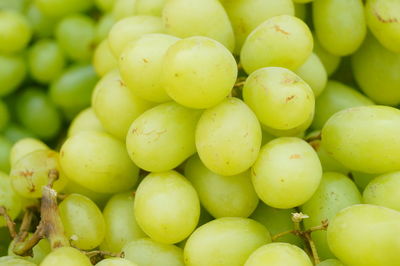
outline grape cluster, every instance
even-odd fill
[[[9,266],[136,266],[400,266],[400,111],[397,107],[400,103],[400,0],[0,0],[0,257],[0,265]]]

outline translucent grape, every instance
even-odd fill
[[[13,256],[2,256],[4,257],[0,257],[0,264],[3,266],[36,266],[38,265],[34,263],[29,261],[24,260],[24,259]]]
[[[107,38],[110,31],[112,27],[116,22],[115,18],[112,17],[112,15],[106,13],[99,19],[96,25],[95,32],[95,41],[96,43],[100,43],[101,42]],[[109,50],[111,54],[112,54],[108,44],[108,39],[106,42],[108,47],[107,49]]]
[[[113,9],[112,7],[111,13],[113,17],[117,20],[121,20],[121,19],[134,16],[136,12],[136,4],[137,0],[114,0]]]
[[[318,266],[346,266],[339,261],[340,260],[332,259],[328,259],[323,261],[320,263],[316,265]]]
[[[11,165],[14,165],[18,160],[22,158],[26,155],[34,151],[39,150],[48,150],[49,148],[46,144],[41,141],[37,139],[31,138],[23,138],[15,143],[12,147],[12,148],[10,152],[10,161]]]
[[[92,266],[92,264],[87,256],[81,252],[77,249],[72,247],[62,247],[54,250],[46,256],[44,260],[41,262],[40,266],[55,266],[53,265],[62,266],[69,266],[73,265],[86,266]]]
[[[305,63],[295,70],[295,73],[305,81],[310,87],[313,91],[316,98],[321,94],[325,87],[327,82],[327,73],[324,66],[318,56],[314,53],[312,53]]]
[[[105,132],[105,131],[100,121],[96,115],[92,108],[86,108],[77,115],[71,123],[69,128],[68,131],[68,136],[72,136],[84,131],[94,131]]]
[[[325,50],[320,43],[317,38],[314,37],[314,50],[313,52],[318,56],[325,68],[328,76],[331,76],[339,66],[341,59],[341,57],[332,54]]]
[[[126,259],[122,258],[107,258],[109,259],[104,259],[97,263],[96,266],[135,266],[138,265]]]
[[[12,53],[17,52],[25,48],[30,40],[32,34],[30,26],[28,21],[23,15],[18,12],[12,10],[2,9],[0,11],[0,53]]]
[[[21,84],[25,77],[27,72],[25,62],[23,57],[19,55],[12,55],[0,54],[0,65],[2,66],[0,69],[0,84],[2,84],[0,88],[0,96],[4,96],[9,94],[16,90],[20,84]]]
[[[142,15],[146,15],[161,16],[164,6],[167,1],[168,0],[137,0],[135,8],[136,8],[136,13]]]
[[[100,43],[96,48],[93,55],[93,66],[97,74],[101,77],[103,76],[118,66],[117,61],[111,52],[110,48],[109,47],[108,41],[107,39],[100,42]]]
[[[11,179],[5,173],[1,172],[0,173],[0,206],[1,206],[5,207],[8,214],[9,216],[10,214],[11,219],[15,219],[19,214],[21,210],[22,206],[21,205],[21,199],[19,195],[14,191],[11,185]],[[2,227],[6,225],[5,221],[3,216],[0,216],[0,227]]]
[[[29,22],[32,29],[34,35],[38,37],[44,38],[49,37],[53,34],[57,21],[55,18],[45,15],[38,7],[36,3],[31,1],[31,3],[28,7],[25,14]]]
[[[62,17],[70,14],[82,12],[87,10],[91,8],[93,4],[94,0],[35,0],[36,4],[43,13],[49,16],[54,17]]]

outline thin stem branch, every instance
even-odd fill
[[[6,207],[2,206],[0,206],[0,216],[3,216],[5,220],[6,224],[7,227],[12,238],[15,238],[17,235],[16,228],[15,224],[9,215],[7,211]]]

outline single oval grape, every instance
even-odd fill
[[[0,69],[0,84],[2,84],[0,88],[0,96],[4,96],[9,94],[13,92],[18,88],[25,78],[27,72],[25,62],[22,56],[17,54],[13,55],[1,54],[0,57],[0,65],[2,66]]]
[[[99,266],[136,266],[138,265],[126,259],[122,258],[108,258],[102,260],[96,264],[94,265]]]
[[[72,121],[69,127],[68,132],[68,137],[72,136],[84,131],[94,131],[105,132],[105,130],[92,108],[86,108],[77,115]]]
[[[99,43],[94,52],[92,62],[94,68],[97,74],[101,77],[105,76],[107,73],[117,68],[118,64],[117,60],[111,52],[107,38]]]
[[[14,53],[19,51],[25,48],[30,40],[32,35],[32,32],[29,23],[26,18],[18,12],[8,9],[2,9],[0,12],[0,53]]]
[[[22,139],[17,141],[12,147],[10,154],[10,161],[11,165],[14,165],[15,163],[26,155],[34,151],[39,150],[49,150],[49,148],[46,144],[39,140],[34,138],[24,138]]]
[[[46,256],[42,262],[41,262],[40,266],[52,266],[56,265],[61,266],[70,266],[74,265],[85,266],[92,266],[92,264],[87,256],[77,249],[72,247],[61,247],[54,250]]]
[[[315,98],[316,98],[322,93],[325,88],[327,81],[328,76],[324,66],[319,57],[313,52],[306,61],[298,68],[294,72],[308,84],[313,91]]]

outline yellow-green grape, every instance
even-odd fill
[[[163,104],[159,105],[145,112],[134,121],[129,129],[126,141],[126,146],[130,157],[136,165],[145,170],[153,172],[160,172],[170,170],[175,168],[196,151],[195,142],[195,128],[199,117],[201,113],[199,111],[183,107],[173,102]]]
[[[354,76],[362,91],[371,99],[377,103],[387,105],[397,106],[400,102],[400,73],[398,70],[400,67],[400,53],[393,53],[383,47],[373,36],[369,35],[359,50],[351,57]]]
[[[19,195],[13,189],[11,184],[11,180],[9,176],[2,172],[0,172],[0,206],[4,206],[6,208],[8,215],[12,218],[10,219],[15,219],[19,214],[21,210],[22,206],[21,205],[21,199]],[[6,223],[3,216],[0,216],[0,227],[2,227],[6,225]]]
[[[43,260],[45,256],[46,256],[51,252],[51,248],[49,240],[44,238],[39,241],[32,249],[32,256],[26,256],[22,257],[18,256],[13,253],[14,243],[14,241],[11,242],[9,246],[8,253],[9,256],[14,256],[22,258],[25,260],[38,264]],[[30,240],[32,235],[30,233],[29,235],[25,241],[29,241]],[[2,264],[0,263],[0,265],[4,265]]]
[[[9,173],[10,167],[10,152],[13,145],[13,142],[9,140],[9,139],[2,135],[0,135],[0,171],[7,173]]]
[[[243,265],[251,253],[259,247],[270,242],[271,238],[267,229],[256,221],[247,218],[231,217],[225,217],[216,219],[197,228],[187,241],[184,250],[184,258],[186,266],[202,266],[206,265],[213,266],[239,266]]]
[[[287,69],[279,67],[270,67],[260,69],[252,73],[247,79],[243,89],[243,98],[247,105],[254,111],[261,123],[269,128],[279,130],[290,130],[302,125],[308,121],[313,115],[315,102],[313,92],[309,85],[293,72]]]
[[[317,155],[311,146],[306,142],[298,138],[290,137],[282,137],[273,140],[263,146],[256,161],[251,170],[253,184],[260,199],[269,206],[282,209],[291,208],[301,205],[311,198],[319,186],[322,174],[322,168]]]
[[[262,125],[262,129],[269,134],[270,134],[276,137],[296,137],[303,138],[306,130],[311,124],[313,119],[314,113],[315,112],[312,112],[307,120],[298,126],[291,129],[285,130],[280,130],[271,128],[264,125]]]
[[[362,43],[366,34],[366,25],[364,16],[364,12],[362,0],[319,0],[313,2],[313,19],[316,35],[323,48],[330,53],[335,55],[342,56],[348,55],[354,53]]]
[[[115,2],[115,0],[94,0],[94,2],[97,8],[105,12],[110,12],[112,9]]]
[[[149,238],[143,238],[141,239],[135,240],[128,243],[124,246],[123,251],[125,255],[125,258],[141,266],[154,266],[158,265],[169,266],[184,266],[183,255],[182,249],[174,245],[159,243]]]
[[[320,43],[317,38],[314,37],[314,48],[313,52],[318,56],[325,68],[328,76],[330,76],[335,72],[339,65],[341,60],[341,56],[334,55],[325,50]]]
[[[372,266],[395,265],[400,261],[400,255],[399,250],[400,240],[398,236],[400,233],[400,212],[384,207],[366,204],[360,204],[351,206],[340,211],[330,223],[328,228],[327,235],[328,243],[331,250],[336,257],[346,265],[363,266]]]
[[[15,162],[11,167],[10,176],[13,188],[17,193],[26,198],[40,198],[42,195],[42,187],[47,185],[49,182],[49,175],[50,171],[54,170],[58,172],[58,180],[55,181],[53,188],[57,191],[63,190],[67,182],[67,178],[61,170],[61,167],[58,153],[49,149],[38,149],[40,150],[35,150],[27,154]]]
[[[145,111],[153,106],[153,104],[137,96],[128,89],[122,80],[119,71],[112,71],[102,78],[108,81],[102,82],[100,81],[96,87],[96,94],[93,96],[92,107],[98,118],[101,122],[106,131],[121,140],[125,140],[129,127],[135,119]]]
[[[321,94],[325,87],[327,82],[327,73],[324,66],[318,56],[314,53],[312,53],[303,65],[302,65],[297,69],[294,72],[306,82],[310,87],[313,91],[314,95],[316,98]]]
[[[366,21],[369,28],[382,45],[389,50],[396,53],[400,53],[400,2],[397,0],[367,0],[365,8]]]
[[[306,21],[308,14],[308,10],[306,5],[304,4],[298,3],[294,3],[295,15],[295,16],[304,21]]]
[[[168,0],[163,9],[162,16],[165,28],[167,33],[181,38],[185,38],[193,36],[204,36],[215,40],[224,45],[228,50],[233,51],[235,46],[235,40],[233,30],[227,14],[219,1],[215,0],[204,0],[200,1],[194,0]],[[214,56],[209,53],[208,57],[212,58]]]
[[[120,57],[118,64],[121,75],[127,86],[134,94],[146,100],[159,103],[169,101],[170,98],[167,94],[161,81],[162,66],[163,60],[168,49],[174,43],[179,40],[178,38],[164,34],[145,34],[136,41],[126,47]]]
[[[133,16],[121,20],[114,24],[109,33],[108,37],[108,41],[111,51],[116,58],[118,58],[128,44],[134,41],[139,38],[143,35],[149,33],[161,33],[165,31],[161,18],[152,16]]]
[[[313,264],[305,251],[298,247],[287,243],[270,243],[259,248],[251,254],[243,266],[261,266],[265,265],[272,266],[312,266]]]
[[[239,99],[231,97],[225,100],[216,106],[204,111],[197,125],[195,138],[197,150],[201,160],[208,169],[218,174],[227,176],[232,175],[236,175],[245,171],[250,168],[256,160],[261,144],[262,133],[261,128],[256,116],[246,104]]]
[[[21,126],[14,123],[10,123],[5,129],[3,133],[6,138],[12,142],[15,142],[23,138],[28,138],[28,137],[32,138],[35,137],[32,132],[31,132],[27,129]]]
[[[326,151],[335,159],[350,169],[366,173],[386,173],[392,171],[400,170],[400,140],[398,137],[400,133],[400,111],[394,108],[385,106],[363,106],[345,109],[333,115],[325,124],[322,130],[322,144]]]
[[[258,202],[258,198],[251,182],[250,174],[248,171],[234,176],[223,176],[214,173],[204,166],[198,156],[194,156],[186,162],[185,169],[185,175],[190,182],[192,183],[198,194],[200,201],[204,207],[212,216],[217,218],[224,217],[248,217],[254,210],[257,206]]]
[[[77,194],[71,194],[60,203],[59,208],[60,215],[65,231],[65,235],[69,238],[72,245],[80,249],[86,250],[90,250],[100,245],[104,238],[105,234],[105,222],[102,213],[93,201],[83,195]]]
[[[106,13],[99,19],[96,25],[95,32],[95,39],[96,43],[99,43],[106,39],[112,27],[116,22],[115,18],[112,17],[112,15]],[[109,42],[107,41],[106,41],[107,43]]]
[[[78,266],[92,266],[92,264],[87,256],[77,249],[72,247],[62,247],[54,250],[46,256],[44,260],[41,262],[40,266],[53,266],[55,265],[60,266],[70,266],[74,265]]]
[[[4,257],[0,257],[0,265],[5,266],[36,266],[38,265],[34,263],[23,259],[18,257],[12,256],[2,256]]]
[[[135,5],[136,10],[136,14],[143,15],[147,15],[160,16],[162,15],[162,11],[167,0],[136,0],[136,7]]]
[[[317,266],[346,266],[338,260],[336,259],[328,259],[326,260],[325,260],[316,265]]]
[[[379,176],[373,179],[369,183],[364,190],[363,197],[364,203],[382,206],[390,208],[395,210],[400,211],[400,172],[391,173]]]
[[[41,11],[45,14],[49,16],[58,18],[67,15],[75,13],[83,12],[89,10],[93,5],[94,0],[35,0],[35,3]]]
[[[1,83],[0,92],[0,96],[4,96],[9,94],[16,90],[25,78],[27,73],[25,60],[22,55],[14,54],[10,55],[6,54],[0,54],[0,65],[2,66],[0,69],[0,85]]]
[[[135,197],[132,192],[123,193],[114,195],[107,203],[103,211],[103,214],[106,226],[106,232],[104,240],[109,247],[109,251],[116,252],[121,252],[122,248],[129,242],[146,236],[142,230],[137,223],[135,216],[134,207],[134,203]]]
[[[137,0],[115,0],[111,12],[111,14],[117,21],[122,19],[125,18],[134,16],[136,13],[136,4]]]
[[[342,83],[336,81],[330,80],[327,84],[324,90],[320,96],[316,99],[315,106],[315,112],[314,119],[312,123],[312,128],[317,129],[321,129],[329,118],[334,114],[338,112],[347,108],[359,106],[366,106],[375,104],[371,100],[362,94],[358,91]]]
[[[235,83],[237,76],[237,67],[236,62],[232,54],[222,45],[216,41],[206,37],[197,36],[180,40],[173,44],[168,50],[164,58],[161,75],[162,85],[170,97],[178,103],[191,108],[209,108],[221,102],[224,98],[228,96]]]
[[[235,36],[235,54],[239,54],[243,44],[250,33],[259,25],[266,20],[272,17],[285,14],[290,15],[294,15],[295,12],[293,2],[289,0],[282,0],[278,1],[272,0],[237,0],[233,1],[227,1],[223,3],[226,11],[232,24]]]
[[[95,192],[108,193],[113,193],[127,190],[133,186],[137,181],[139,169],[132,162],[129,158],[124,144],[107,133],[92,131],[84,131],[68,138],[62,146],[60,153],[60,163],[67,177],[80,185],[89,189]]]
[[[44,38],[52,36],[55,27],[57,23],[57,20],[44,14],[38,7],[35,1],[30,1],[30,3],[28,7],[27,7],[25,11],[25,15],[28,20],[30,25],[33,32],[33,35],[40,38]],[[11,1],[14,2],[18,2],[16,1]],[[24,1],[26,0],[21,0]]]
[[[152,173],[145,177],[137,189],[134,204],[134,210],[137,221],[142,230],[154,240],[161,243],[172,244],[180,242],[189,236],[195,228],[198,222],[200,213],[200,203],[196,192],[191,184],[185,177],[174,171],[167,171],[169,172]]]
[[[10,153],[10,161],[11,165],[14,165],[18,160],[22,158],[26,155],[34,151],[39,150],[49,150],[49,147],[44,143],[41,140],[33,138],[25,138],[18,140],[12,147]]]
[[[17,52],[25,48],[30,40],[32,35],[32,32],[28,20],[21,13],[8,9],[0,9],[0,53],[12,53]]]
[[[367,186],[377,175],[375,174],[368,174],[360,172],[354,171],[352,171],[351,174],[353,178],[354,182],[358,187],[361,190],[359,191],[364,191],[364,190]]]
[[[126,259],[122,258],[107,258],[109,259],[104,259],[97,263],[96,266],[136,266],[138,265]]]
[[[105,132],[105,130],[92,108],[86,108],[77,115],[72,121],[68,130],[68,137],[72,136],[84,131],[94,131]]]
[[[355,184],[345,175],[333,172],[325,172],[322,177],[320,185],[317,190],[310,199],[304,204],[301,207],[302,212],[308,215],[310,217],[303,221],[304,225],[306,229],[321,225],[321,222],[325,220],[331,221],[339,211],[349,206],[361,203],[361,196]],[[318,254],[321,259],[333,258],[334,256],[331,252],[328,246],[326,236],[326,231],[317,231],[312,233],[312,237],[318,251]]]
[[[249,74],[260,68],[274,66],[279,67],[283,67],[294,70],[306,62],[307,58],[311,55],[313,48],[313,38],[309,28],[303,21],[293,16],[287,15],[281,15],[270,18],[254,29],[247,38],[242,48],[240,56],[242,65],[245,71]]]
[[[292,220],[291,221],[292,214],[297,212],[294,208],[286,209],[279,209],[273,208],[267,205],[262,202],[260,202],[255,210],[250,217],[265,226],[271,234],[273,236],[280,233],[292,230],[294,227]],[[275,241],[284,242],[300,246],[302,245],[302,241],[299,237],[292,234],[287,234],[279,238]]]
[[[97,74],[101,77],[117,67],[118,65],[117,61],[113,54],[111,52],[108,41],[109,40],[105,39],[97,46],[94,52],[92,61],[93,65],[94,68]]]
[[[71,180],[70,181],[69,179],[67,184],[61,192],[67,195],[74,193],[79,194],[85,196],[97,204],[100,208],[104,207],[108,199],[112,196],[111,194],[95,192],[82,186]]]

